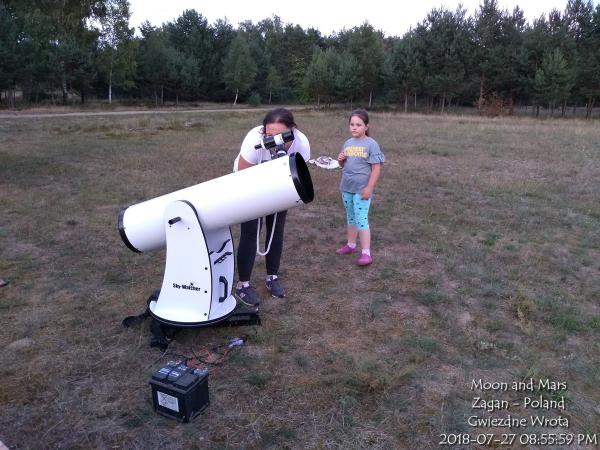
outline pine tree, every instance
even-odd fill
[[[540,68],[536,71],[535,78],[534,87],[538,97],[542,101],[546,102],[549,106],[551,113],[553,117],[556,103],[563,100],[568,97],[573,84],[572,79],[572,74],[567,65],[567,61],[562,54],[561,50],[557,48],[551,53],[547,54],[543,60]]]
[[[325,58],[325,53],[319,48],[315,48],[312,58],[306,72],[303,84],[306,94],[310,98],[316,98],[317,103],[317,107],[320,107],[321,96],[325,95],[327,90],[328,78],[327,64]]]
[[[359,95],[362,90],[362,88],[360,76],[357,70],[358,63],[355,57],[347,51],[340,55],[340,62],[337,74],[335,76],[336,95],[345,102],[346,101],[350,101],[350,108],[352,109],[353,100]]]
[[[426,20],[418,26],[415,32],[418,36],[424,57],[425,75],[423,84],[425,90],[429,95],[429,107],[431,108],[433,98],[439,98],[442,112],[447,102],[460,93],[467,78],[467,68],[472,65],[473,48],[469,33],[469,24],[465,17],[465,11],[460,7],[453,13],[444,9],[434,9],[427,16]]]
[[[423,66],[421,60],[422,56],[418,50],[416,38],[411,31],[402,39],[395,43],[391,52],[387,55],[385,67],[386,78],[394,96],[401,96],[404,104],[404,112],[408,112],[408,101],[410,94],[415,95],[421,84],[423,77]]]
[[[169,39],[169,44],[187,59],[187,64],[192,72],[194,78],[186,82],[185,95],[190,98],[208,98],[210,94],[209,88],[211,84],[210,76],[212,72],[211,68],[213,47],[213,35],[206,18],[194,10],[186,10],[173,22],[168,23],[163,27]]]
[[[167,35],[162,29],[154,27],[148,22],[144,22],[140,27],[140,31],[142,36],[137,57],[138,75],[141,84],[150,89],[154,97],[156,104],[164,104],[164,89],[168,84],[171,73],[169,69],[169,44]]]
[[[236,34],[231,24],[226,20],[219,19],[211,26],[212,39],[212,52],[207,70],[207,76],[209,80],[208,87],[208,98],[214,101],[223,101],[227,99],[228,93],[224,82],[223,69],[223,62],[227,54],[230,45]]]
[[[590,92],[593,97],[595,73],[599,72],[597,51],[598,47],[594,45],[593,28],[594,28],[593,19],[594,8],[591,0],[586,1],[580,0],[569,0],[565,9],[564,19],[567,34],[572,41],[575,49],[575,53],[571,58],[572,63],[570,65],[574,73],[574,81],[573,92],[575,95],[575,103],[579,100],[590,102]]]
[[[23,34],[22,25],[19,21],[13,9],[8,6],[0,2],[0,61],[3,61],[0,65],[0,103],[1,101],[1,94],[5,89],[8,93],[10,106],[14,108],[14,97],[17,84],[24,81],[19,72],[19,67],[25,62],[20,59],[24,46],[20,38]]]
[[[257,66],[250,54],[250,50],[245,37],[242,32],[238,32],[231,44],[227,55],[223,63],[223,68],[224,80],[228,90],[232,93],[235,93],[235,98],[233,104],[236,105],[239,95],[243,95],[249,91],[253,84],[257,73]]]
[[[374,91],[378,88],[382,79],[382,72],[384,60],[384,51],[382,34],[376,31],[369,23],[366,22],[359,27],[355,27],[351,33],[348,42],[348,49],[357,61],[357,65],[356,69],[361,79],[361,85],[364,90],[364,95],[368,95],[370,108],[372,105],[373,95]]]
[[[129,9],[129,2],[125,0],[105,0],[105,12],[100,21],[101,25],[100,44],[103,58],[100,59],[101,69],[106,69],[108,81],[108,102],[112,104],[113,85],[125,88],[130,88],[134,86],[135,67],[133,34],[134,30],[129,27],[130,14]]]
[[[276,98],[282,86],[282,80],[277,70],[274,65],[271,65],[267,76],[266,83],[266,87],[268,91],[268,99],[269,97],[268,103],[271,104],[273,95],[274,93]]]

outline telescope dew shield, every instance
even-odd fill
[[[165,208],[171,203],[178,200],[185,200],[192,204],[196,211],[203,230],[207,231],[227,227],[288,209],[299,204],[312,202],[314,195],[313,185],[307,165],[299,153],[292,153],[288,158],[283,157],[236,172],[190,187],[124,208],[119,214],[118,227],[121,238],[127,247],[136,252],[150,251],[164,247],[166,242],[164,216]]]

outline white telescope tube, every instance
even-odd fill
[[[164,212],[167,205],[178,200],[186,200],[196,208],[203,231],[226,227],[292,208],[302,202],[307,203],[313,200],[314,194],[311,177],[305,162],[299,152],[289,155],[214,179],[125,208],[119,213],[118,226],[120,235],[127,247],[136,252],[150,251],[164,247],[166,241]]]

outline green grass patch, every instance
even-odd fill
[[[507,324],[502,320],[497,319],[495,320],[491,320],[487,322],[486,326],[485,326],[488,331],[492,333],[496,333],[500,331],[503,331],[507,329]]]
[[[432,338],[428,337],[424,337],[416,339],[415,343],[417,347],[418,348],[425,351],[429,353],[432,353],[438,350],[439,346],[436,340]]]
[[[250,385],[255,386],[261,388],[265,386],[271,379],[271,375],[259,372],[253,372],[243,377],[244,381]]]
[[[493,233],[487,233],[482,240],[481,243],[485,246],[489,247],[493,247],[500,238],[500,235],[492,232]]]
[[[445,303],[449,301],[449,297],[447,293],[439,290],[431,289],[424,289],[426,290],[416,291],[415,296],[416,301],[426,306],[431,306]]]
[[[565,308],[555,313],[550,317],[550,321],[559,332],[564,332],[568,334],[572,334],[581,331],[583,327],[582,322],[578,318],[575,308]]]
[[[600,330],[600,316],[596,315],[597,316],[593,316],[589,321],[587,325],[592,330]]]
[[[304,354],[298,354],[294,356],[294,360],[298,366],[299,367],[303,369],[309,368],[310,364],[310,360],[308,356]]]

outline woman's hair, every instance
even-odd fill
[[[268,124],[280,123],[291,129],[297,127],[292,113],[288,109],[284,108],[276,108],[267,113],[263,120],[263,128],[262,133],[264,134]]]
[[[352,112],[349,118],[349,123],[353,116],[355,116],[359,118],[363,121],[365,125],[369,125],[369,117],[367,111],[363,109],[357,109],[353,111]],[[369,131],[367,127],[365,134],[369,137]]]

